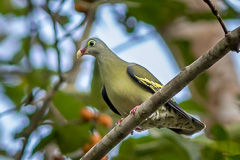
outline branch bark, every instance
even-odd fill
[[[100,159],[106,154],[115,146],[120,142],[133,130],[160,107],[167,102],[171,98],[188,84],[226,55],[230,50],[239,52],[240,34],[240,26],[238,28],[231,32],[227,33],[225,37],[220,41],[216,45],[195,61],[190,65],[185,67],[178,75],[152,96],[141,105],[136,112],[135,116],[130,115],[125,118],[120,125],[113,128],[108,134],[103,137],[101,141],[88,151],[80,160],[95,160]]]

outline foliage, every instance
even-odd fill
[[[4,30],[0,32],[0,45],[5,51],[0,51],[1,55],[0,64],[0,75],[1,89],[7,98],[14,106],[14,116],[20,114],[29,120],[29,124],[24,126],[19,126],[18,130],[14,131],[13,137],[18,140],[23,137],[28,141],[27,146],[34,138],[31,137],[32,133],[36,132],[40,135],[40,128],[46,126],[51,126],[50,133],[40,136],[40,141],[31,148],[32,155],[38,152],[47,152],[46,148],[54,144],[59,151],[64,155],[73,159],[79,159],[82,155],[86,144],[94,145],[91,136],[97,133],[103,136],[110,130],[109,126],[113,125],[103,121],[108,118],[110,114],[115,122],[119,117],[110,112],[106,105],[102,100],[100,92],[102,86],[100,76],[96,62],[94,66],[89,92],[82,92],[76,89],[75,84],[80,82],[75,82],[79,71],[85,69],[80,65],[81,61],[76,61],[74,53],[79,46],[80,37],[75,37],[79,31],[84,31],[83,23],[89,20],[85,18],[89,15],[90,10],[88,6],[95,4],[95,0],[84,0],[86,7],[80,3],[71,1],[71,8],[63,9],[66,2],[62,1],[57,2],[53,0],[48,0],[43,2],[31,1],[23,1],[27,4],[22,4],[13,0],[0,0],[0,19],[4,19],[9,23],[14,20],[25,19],[25,30],[24,34],[14,35],[4,26]],[[214,124],[210,130],[210,137],[203,134],[198,137],[190,138],[185,138],[166,129],[156,129],[150,130],[149,135],[138,138],[131,137],[127,139],[120,145],[119,154],[111,159],[117,160],[124,159],[134,160],[177,159],[181,160],[220,159],[233,160],[240,159],[240,127],[227,128],[219,124]],[[166,0],[157,1],[153,0],[148,1],[144,0],[137,1],[133,0],[138,5],[130,5],[129,1],[124,1],[128,11],[120,14],[114,11],[112,15],[118,18],[118,22],[126,27],[129,36],[134,32],[138,22],[142,21],[155,27],[159,32],[168,27],[168,25],[180,17],[185,17],[191,21],[210,20],[216,19],[211,12],[204,13],[196,12],[189,12],[189,7],[184,1]],[[185,110],[192,114],[211,116],[202,104],[192,99],[188,99],[180,104]],[[193,62],[194,58],[189,48],[191,43],[183,39],[171,43],[177,45],[182,52],[181,56],[187,65]],[[206,74],[194,82],[202,96],[206,99],[208,95],[206,89],[207,82],[210,77]],[[67,53],[68,59],[72,65],[66,69],[61,65],[65,59],[64,54],[61,48],[65,41],[69,41],[74,47],[68,47],[72,49],[72,53]],[[19,154],[22,148],[18,148],[18,152],[14,153],[10,152],[5,145],[0,145],[0,155],[4,157],[13,157]],[[223,11],[224,18],[234,18],[236,13],[230,6]],[[73,15],[81,18],[82,22],[75,22],[79,24],[74,28],[69,29],[68,25],[74,20]],[[86,106],[94,116],[89,119],[84,118],[81,112]],[[61,83],[60,88],[55,88],[54,92],[49,93],[63,74],[65,81]],[[43,113],[43,117],[36,117],[46,103],[48,107]],[[45,100],[48,93],[53,95],[49,103]],[[36,58],[42,59],[42,63],[39,65],[35,62]],[[35,46],[38,46],[37,52],[33,52]],[[0,141],[4,131],[1,128]],[[27,131],[31,130],[35,122],[35,127],[30,133]],[[98,22],[99,18],[97,15],[94,22]],[[39,13],[44,16],[39,19],[38,16]],[[2,113],[0,118],[8,115]],[[11,39],[11,45],[6,45]],[[73,83],[67,80],[73,78]],[[111,5],[112,9],[115,9],[115,5]],[[55,34],[51,36],[49,30]],[[12,107],[7,107],[10,111],[12,111]],[[26,156],[28,153],[23,150]],[[80,77],[85,75],[80,73]],[[54,54],[55,58],[51,58]]]

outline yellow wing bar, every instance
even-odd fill
[[[154,91],[156,92],[164,86],[160,84],[152,81],[146,78],[139,77],[136,75],[134,75],[141,83],[149,87]]]

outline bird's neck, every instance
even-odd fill
[[[116,55],[114,54],[98,54],[100,55],[96,57],[99,67],[101,76],[103,83],[108,82],[109,82],[109,79],[112,80],[116,78],[119,78],[123,72],[127,72],[128,63],[123,60]],[[107,80],[108,78],[108,81]]]

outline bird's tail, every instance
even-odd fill
[[[172,128],[168,128],[175,132],[179,134],[185,135],[189,136],[199,132],[201,131],[206,127],[205,124],[195,118],[191,116],[192,123],[195,127],[195,128],[194,130],[180,129]]]

